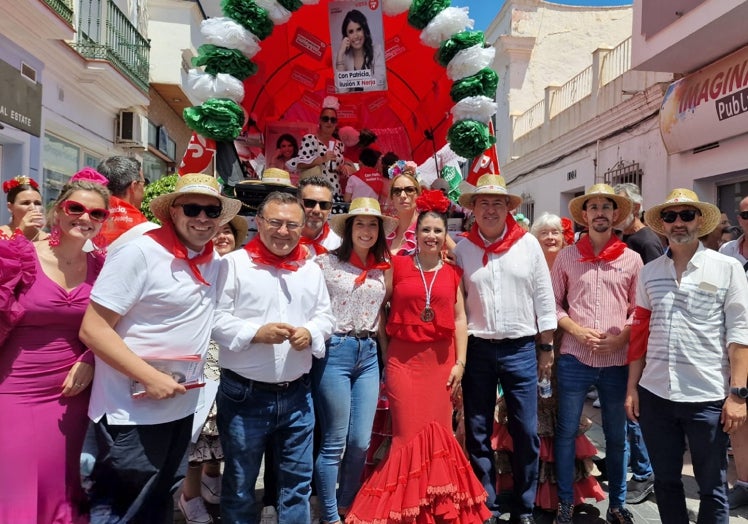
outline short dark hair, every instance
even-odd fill
[[[108,188],[112,195],[119,197],[124,196],[128,188],[132,183],[140,180],[140,175],[141,165],[139,161],[131,157],[119,156],[111,156],[100,163],[96,169],[100,173],[108,179]]]
[[[393,152],[389,151],[382,156],[382,174],[385,178],[389,178],[388,170],[393,164],[399,160],[399,156]]]
[[[298,185],[299,195],[303,189],[308,186],[317,186],[327,188],[332,194],[336,194],[334,188],[330,182],[326,179],[320,176],[312,176],[300,180]]]
[[[363,148],[359,155],[359,159],[361,163],[368,167],[373,168],[376,164],[378,160],[382,155],[381,152],[372,148]]]
[[[289,193],[278,191],[273,191],[267,195],[258,208],[257,215],[262,215],[266,206],[271,203],[284,204],[294,204],[298,205],[302,212],[302,215],[305,215],[305,210],[301,201],[297,196]]]

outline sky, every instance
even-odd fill
[[[503,0],[452,0],[452,6],[457,7],[467,6],[469,8],[470,18],[475,19],[475,30],[485,30],[498,13],[504,2]],[[552,3],[568,5],[587,6],[610,6],[631,5],[633,0],[552,0]]]

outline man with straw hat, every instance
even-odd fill
[[[497,386],[502,385],[508,409],[508,428],[514,447],[512,456],[513,494],[510,511],[513,522],[528,524],[534,522],[532,514],[536,495],[540,440],[537,433],[537,385],[539,376],[549,377],[553,359],[552,337],[557,324],[550,276],[541,247],[535,237],[526,233],[516,222],[510,213],[522,203],[521,197],[508,192],[503,177],[489,173],[478,178],[476,187],[468,186],[458,199],[461,206],[473,210],[475,222],[465,241],[460,242],[455,249],[455,257],[464,271],[463,279],[469,338],[464,377],[462,381],[466,427],[466,446],[472,467],[488,494],[487,505],[496,520],[501,513],[496,492],[496,473],[490,439],[492,434]],[[539,358],[536,354],[535,335],[540,332]]]
[[[189,174],[179,178],[173,192],[159,196],[149,206],[163,226],[126,243],[109,255],[91,293],[91,299],[80,330],[80,338],[96,355],[96,366],[88,414],[94,423],[99,450],[92,478],[91,522],[165,522],[173,517],[172,488],[184,474],[181,466],[192,432],[192,421],[198,398],[197,390],[188,391],[170,375],[148,364],[147,359],[183,360],[188,359],[205,360],[217,297],[219,261],[211,240],[218,228],[232,219],[241,207],[240,201],[223,196],[216,178],[201,174]],[[132,390],[137,383],[145,388],[144,398],[133,398]]]
[[[575,222],[588,228],[589,233],[577,243],[562,250],[551,269],[559,328],[563,329],[557,373],[558,387],[558,412],[554,446],[559,500],[556,524],[571,524],[575,499],[573,484],[575,475],[575,441],[584,402],[590,386],[595,385],[599,393],[604,423],[603,427],[606,443],[606,463],[609,482],[609,508],[605,517],[608,523],[627,524],[633,522],[633,515],[625,508],[626,486],[626,414],[624,408],[625,390],[628,373],[626,361],[631,319],[635,306],[636,281],[642,265],[642,258],[614,235],[614,228],[626,220],[631,212],[632,203],[629,198],[615,193],[612,187],[606,184],[594,184],[582,195],[569,201],[569,211]]]
[[[640,275],[637,291],[637,305],[631,336],[629,376],[625,407],[629,418],[639,420],[650,455],[655,475],[654,489],[661,521],[665,524],[688,522],[688,517],[681,472],[686,441],[700,495],[699,522],[714,524],[727,524],[729,520],[726,478],[728,436],[745,424],[748,368],[748,284],[743,267],[737,260],[704,247],[698,239],[713,230],[720,221],[720,211],[716,206],[703,202],[690,189],[674,189],[662,204],[653,207],[645,213],[647,225],[669,240],[669,252],[645,266]]]

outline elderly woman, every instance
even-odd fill
[[[551,268],[558,254],[565,245],[564,240],[564,229],[561,218],[556,215],[548,213],[543,213],[534,223],[530,231],[538,240],[543,251],[549,269]]]

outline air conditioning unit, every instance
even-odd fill
[[[117,124],[116,143],[129,148],[140,148],[147,149],[148,129],[148,119],[144,116],[134,111],[124,110],[119,113]]]

